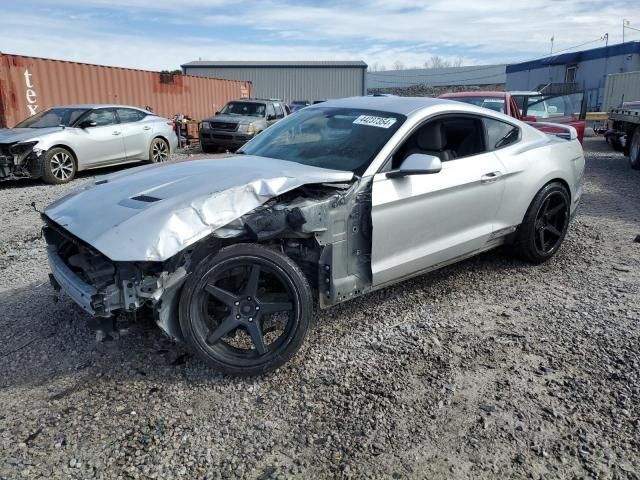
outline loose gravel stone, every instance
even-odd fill
[[[47,279],[48,270],[38,211],[55,199],[104,171],[84,173],[70,185],[50,186],[28,181],[0,183],[0,478],[110,479],[145,478],[639,478],[640,466],[640,247],[634,240],[640,224],[640,173],[629,169],[627,160],[597,137],[584,141],[587,150],[586,193],[559,254],[547,264],[532,267],[499,250],[316,313],[316,323],[300,353],[287,365],[268,376],[241,379],[219,376],[167,339],[153,323],[143,319],[118,340],[96,343],[86,315],[65,296],[56,301]]]

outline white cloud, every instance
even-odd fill
[[[477,0],[432,0],[428,2],[408,0],[358,0],[325,6],[302,5],[292,0],[257,0],[252,2],[227,0],[85,0],[79,5],[76,0],[50,0],[45,5],[53,14],[17,13],[4,8],[2,49],[7,52],[150,69],[175,68],[182,63],[199,58],[222,60],[256,60],[363,59],[369,63],[385,64],[388,68],[397,60],[408,66],[419,66],[433,54],[448,58],[463,56],[466,65],[531,59],[548,53],[550,36],[555,35],[555,51],[596,39],[609,30],[611,44],[620,37],[621,18],[628,18],[634,0],[611,0],[607,3],[591,0],[492,0],[490,6]],[[103,14],[126,16],[132,28],[125,34],[114,33],[114,28],[122,29],[123,25],[114,25]],[[180,36],[163,34],[163,25],[185,32]],[[136,24],[143,26],[140,36],[133,34]],[[588,46],[597,47],[600,43],[596,42]]]

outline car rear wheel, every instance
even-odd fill
[[[63,184],[69,182],[75,177],[76,171],[76,165],[75,160],[70,152],[64,148],[58,147],[49,150],[45,155],[43,170],[43,179],[46,183],[53,184]]]
[[[629,152],[629,159],[630,165],[632,169],[640,170],[640,127],[637,127],[632,137]]]
[[[557,182],[553,182],[548,184],[539,191],[530,205],[522,223],[519,228],[514,247],[516,251],[521,257],[530,262],[536,264],[542,263],[552,257],[559,249],[566,235],[570,218],[570,196],[565,186]]]
[[[160,138],[155,138],[152,142],[150,147],[149,158],[151,162],[156,163],[161,163],[165,162],[169,159],[169,155],[170,151],[168,143],[164,139]]]
[[[268,372],[286,363],[299,349],[306,335],[312,316],[312,296],[310,287],[303,273],[291,259],[279,253],[259,245],[249,244],[237,244],[223,249],[202,261],[187,281],[181,294],[179,313],[180,324],[188,347],[200,358],[216,369],[230,375],[253,375]]]

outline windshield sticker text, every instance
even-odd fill
[[[362,115],[354,120],[353,124],[373,126],[386,129],[391,127],[398,120],[395,118],[389,118],[367,115]]]

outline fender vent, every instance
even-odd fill
[[[143,202],[150,203],[156,202],[162,200],[159,198],[143,194],[133,197],[130,198],[133,200],[135,200]]]

